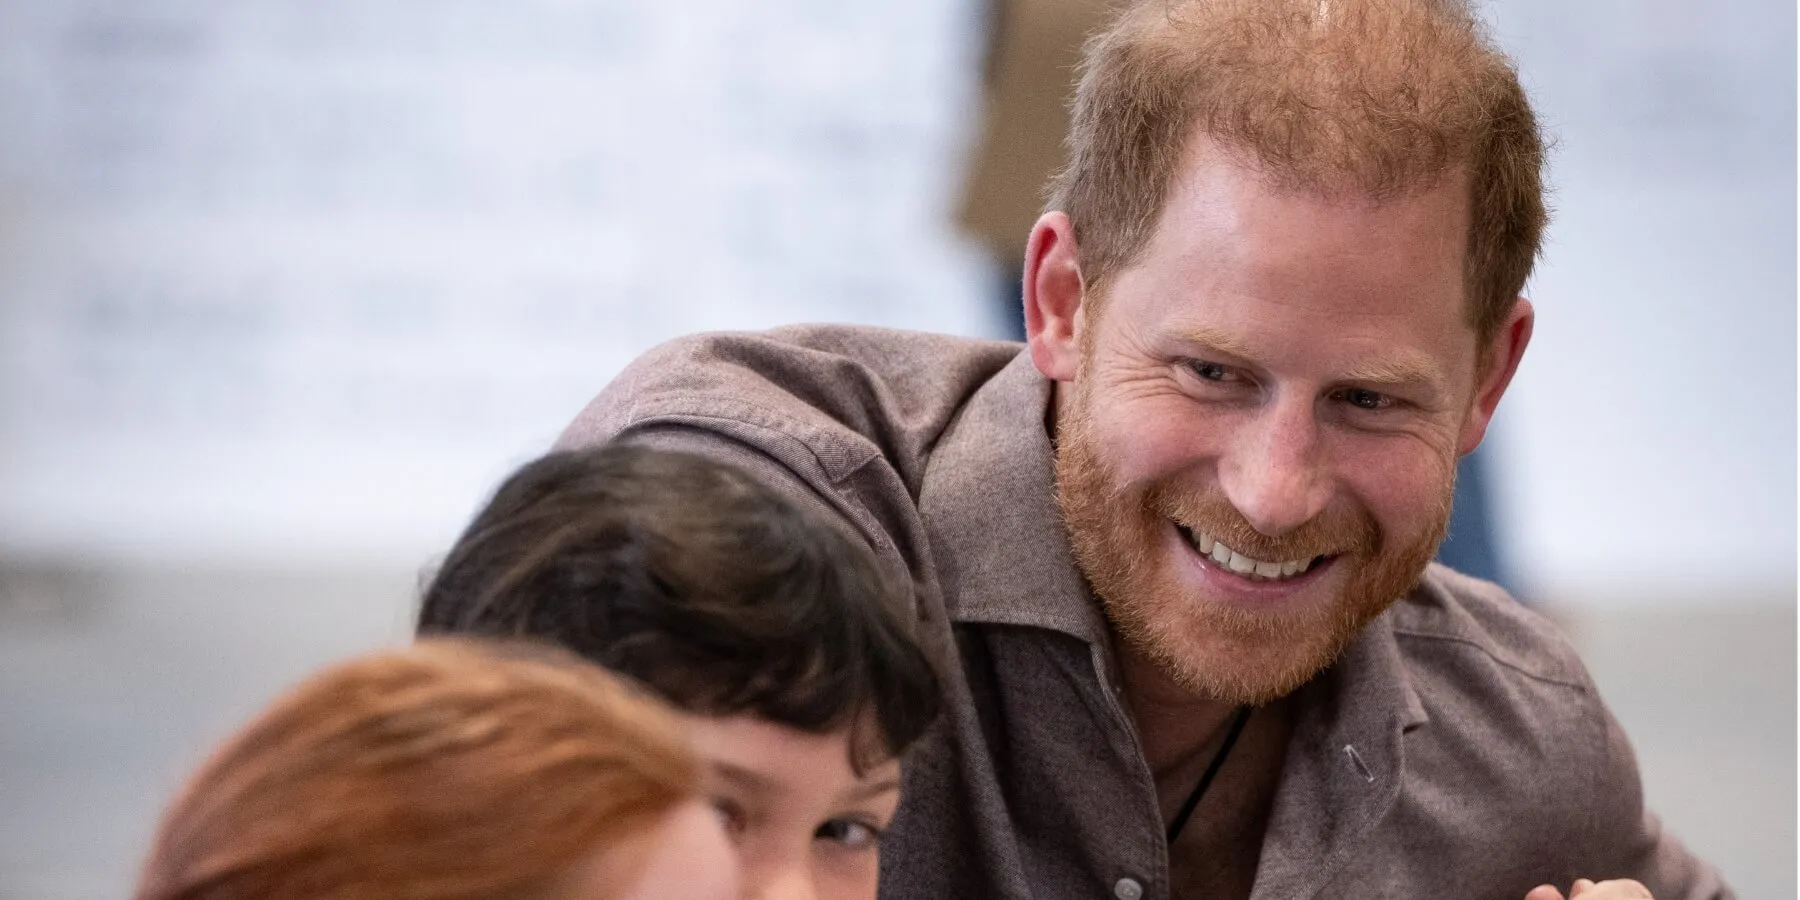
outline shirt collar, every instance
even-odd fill
[[[1046,427],[1053,387],[1023,351],[971,396],[932,454],[918,500],[952,623],[1024,625],[1064,632],[1110,652],[1107,625],[1070,550],[1055,499],[1054,453]],[[1301,689],[1299,698],[1316,722],[1318,737],[1357,746],[1358,739],[1372,747],[1377,732],[1409,730],[1428,719],[1393,634],[1391,609],[1375,619],[1326,672]]]
[[[1107,627],[1070,550],[1055,499],[1053,451],[1046,425],[1053,383],[1038,372],[1026,351],[1022,352],[971,396],[932,454],[918,500],[952,623],[1024,625],[1056,630],[1102,647],[1107,642]]]
[[[1095,648],[1097,661],[1111,658],[1107,624],[1072,556],[1054,497],[1053,451],[1045,424],[1053,387],[1023,352],[972,395],[931,456],[918,500],[952,623],[1022,625],[1055,630],[1082,639]],[[1312,897],[1353,854],[1357,844],[1396,802],[1404,765],[1404,734],[1429,720],[1393,631],[1393,608],[1371,622],[1334,664],[1295,693],[1297,717],[1256,880],[1256,897]]]
[[[1355,855],[1398,799],[1405,765],[1405,734],[1429,719],[1414,686],[1391,625],[1391,607],[1363,630],[1333,665],[1295,693],[1297,717],[1267,828],[1253,898],[1315,897]]]

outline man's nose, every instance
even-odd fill
[[[1321,437],[1312,404],[1296,398],[1266,404],[1249,420],[1237,425],[1238,433],[1229,440],[1224,458],[1219,462],[1219,478],[1226,497],[1256,531],[1274,537],[1285,535],[1319,515],[1330,501],[1331,488],[1322,456]]]

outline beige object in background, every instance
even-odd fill
[[[1063,164],[1069,100],[1074,87],[1081,46],[1087,35],[1102,24],[1112,5],[1102,0],[991,0],[997,4],[990,33],[983,114],[958,212],[958,223],[997,256],[1012,263],[1021,258],[1030,229],[1041,212],[1048,178]]]

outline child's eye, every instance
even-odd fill
[[[728,798],[714,798],[711,803],[714,811],[728,835],[733,841],[737,841],[747,829],[748,824],[747,817],[741,806]]]
[[[879,842],[882,835],[882,830],[866,822],[845,818],[831,819],[820,825],[813,836],[817,840],[827,840],[849,849],[874,849]]]

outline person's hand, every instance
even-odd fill
[[[1653,896],[1642,883],[1629,879],[1610,880],[1597,883],[1585,878],[1575,881],[1566,900],[1653,900]],[[1564,895],[1553,885],[1546,884],[1535,888],[1526,895],[1525,900],[1565,900]]]

